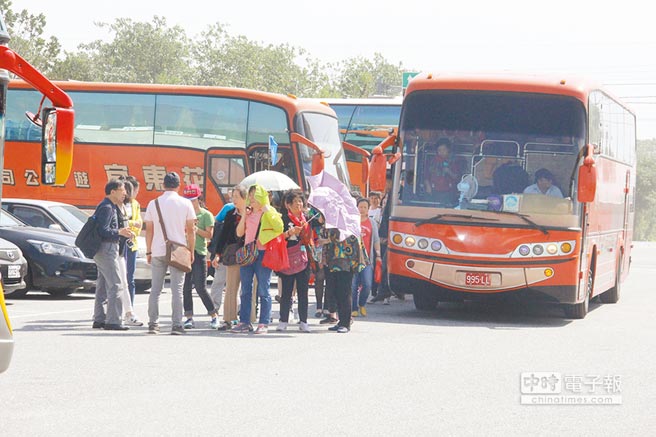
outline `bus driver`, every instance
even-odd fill
[[[558,187],[554,185],[554,178],[551,172],[544,168],[542,168],[535,172],[535,183],[527,187],[524,191],[525,194],[542,194],[560,198],[563,198],[562,192]]]

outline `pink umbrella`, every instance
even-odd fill
[[[360,237],[361,231],[360,216],[355,199],[351,195],[348,188],[343,183],[333,176],[327,173],[322,172],[315,176],[309,176],[306,178],[311,188],[311,192],[307,202],[317,209],[324,215],[326,228],[334,228],[340,230],[340,239],[345,239],[352,235]]]

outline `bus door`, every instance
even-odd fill
[[[205,172],[204,191],[206,204],[209,211],[214,215],[227,203],[231,201],[230,196],[230,192],[231,188],[238,184],[250,173],[248,160],[244,148],[214,147],[207,150],[205,162]]]
[[[285,174],[301,187],[303,186],[303,182],[300,176],[299,161],[296,157],[297,156],[289,145],[279,145],[277,149],[275,164],[272,164],[271,155],[268,144],[254,143],[249,146],[247,151],[250,171],[250,173],[267,170],[276,171]]]

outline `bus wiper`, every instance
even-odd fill
[[[497,221],[499,220],[494,218],[480,217],[476,217],[472,215],[448,214],[438,214],[434,216],[426,219],[419,220],[415,224],[415,228],[425,224],[439,222],[443,218],[450,218],[469,219],[473,219],[489,221]]]
[[[534,222],[533,220],[529,219],[527,215],[518,213],[517,212],[503,211],[496,211],[496,213],[500,214],[504,214],[511,215],[519,217],[524,221],[529,224],[535,229],[536,229],[540,231],[545,235],[549,235],[549,232],[547,228]]]

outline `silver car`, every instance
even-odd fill
[[[4,295],[11,296],[16,290],[20,290],[26,288],[25,278],[27,274],[27,261],[24,257],[20,249],[14,244],[4,239],[0,239],[0,272]]]
[[[81,230],[88,217],[87,213],[73,205],[60,202],[42,200],[11,198],[3,198],[1,207],[31,226],[63,231],[76,234]],[[151,269],[146,259],[146,243],[144,237],[138,236],[138,250],[135,271],[135,285],[137,292],[143,292],[151,287]]]

